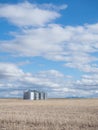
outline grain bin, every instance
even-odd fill
[[[23,99],[34,100],[45,100],[46,98],[46,93],[45,92],[41,92],[36,90],[28,90],[24,92]]]

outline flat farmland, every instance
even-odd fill
[[[98,130],[98,99],[50,99],[41,101],[33,101],[18,99],[0,99],[0,130]]]

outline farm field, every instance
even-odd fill
[[[0,99],[0,130],[98,130],[98,99],[52,99],[37,101],[30,101],[19,99]]]

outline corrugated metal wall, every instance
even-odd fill
[[[24,94],[23,99],[34,100],[44,100],[48,97],[46,97],[46,93],[45,92],[41,92],[33,90],[34,91],[27,90],[29,91],[24,92]]]

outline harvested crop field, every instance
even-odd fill
[[[98,99],[52,99],[37,101],[30,101],[19,99],[0,99],[0,130],[98,130]]]

